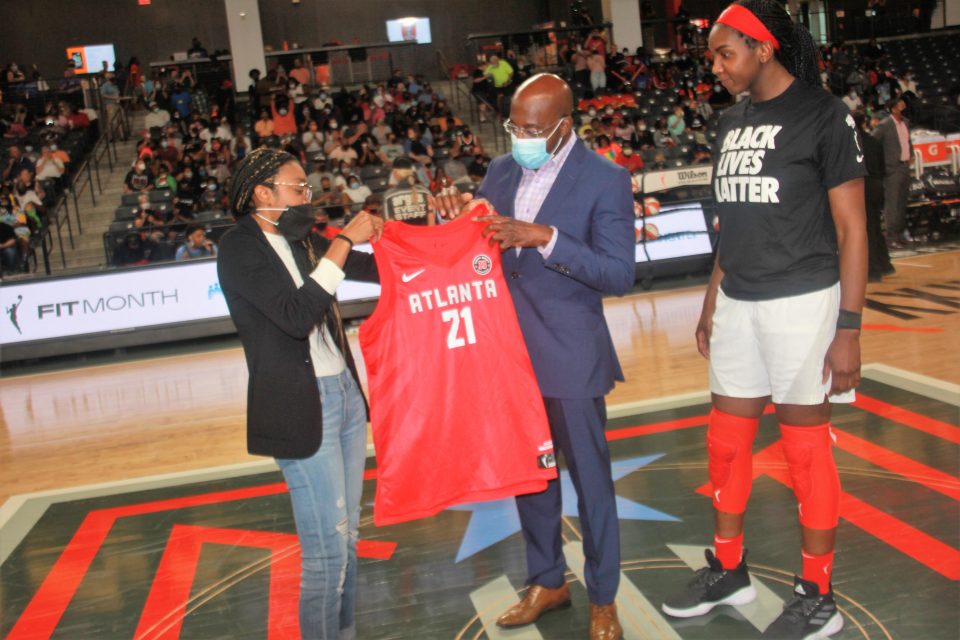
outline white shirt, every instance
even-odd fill
[[[319,378],[339,374],[345,369],[345,361],[335,341],[325,326],[320,325],[319,320],[309,335],[310,350],[315,376]],[[298,269],[291,249],[286,239],[281,234],[264,233],[265,237],[281,259],[298,288],[303,287],[304,281]],[[345,276],[344,272],[328,258],[322,258],[310,277],[329,293],[335,294],[336,289]]]

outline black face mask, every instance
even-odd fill
[[[315,206],[307,204],[282,208],[260,208],[256,211],[283,211],[276,222],[260,217],[275,226],[288,242],[299,242],[307,238],[315,222]]]

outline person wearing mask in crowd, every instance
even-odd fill
[[[346,185],[344,192],[353,204],[363,203],[372,193],[370,188],[361,182],[359,177],[355,174],[350,173],[346,177]]]
[[[318,123],[314,120],[310,120],[307,124],[307,130],[301,136],[301,142],[306,153],[311,154],[323,154],[324,135],[319,129]]]
[[[247,445],[250,453],[274,457],[288,485],[301,552],[300,633],[304,638],[336,639],[356,636],[354,612],[357,586],[357,544],[366,444],[366,407],[334,295],[343,277],[374,282],[378,279],[373,256],[352,250],[353,245],[379,238],[384,221],[364,213],[353,218],[333,241],[310,232],[315,220],[303,169],[293,156],[276,150],[258,149],[239,163],[231,189],[230,204],[238,223],[221,238],[217,271],[232,319],[236,324],[250,372],[247,414]]]
[[[913,159],[913,148],[908,124],[904,115],[906,104],[902,98],[893,98],[886,106],[890,115],[879,122],[871,134],[882,143],[886,168],[884,178],[884,201],[883,212],[888,244],[891,248],[902,248],[904,243],[913,243],[913,238],[906,227],[906,206],[909,193],[910,169]]]
[[[153,208],[146,193],[141,193],[138,199],[137,211],[132,221],[133,227],[139,230],[143,235],[143,237],[148,237],[155,241],[159,241],[162,238],[166,221],[162,215]]]
[[[160,108],[157,102],[151,101],[148,106],[149,109],[144,121],[144,125],[147,129],[160,128],[165,127],[170,121],[170,114],[165,110]]]
[[[273,123],[273,135],[281,136],[290,136],[297,134],[297,125],[294,113],[294,104],[292,98],[284,91],[276,94],[271,102],[272,117]]]
[[[856,87],[850,86],[846,95],[843,96],[842,100],[851,112],[854,112],[862,109],[863,103],[858,92]]]
[[[254,132],[256,136],[256,143],[259,147],[268,138],[274,135],[274,123],[270,116],[270,112],[264,109],[260,110],[260,116],[254,126]]]
[[[714,171],[713,185],[721,227],[717,256],[695,335],[698,350],[709,362],[712,409],[706,434],[708,467],[714,513],[714,548],[705,550],[707,565],[660,607],[668,615],[684,618],[703,616],[721,603],[743,605],[757,598],[749,574],[744,546],[744,517],[752,484],[753,446],[762,413],[772,400],[779,427],[780,441],[798,505],[803,574],[794,577],[794,595],[764,631],[765,638],[825,638],[840,631],[844,622],[835,600],[831,582],[841,493],[830,428],[831,402],[850,402],[860,378],[860,316],[868,273],[862,153],[848,108],[819,84],[817,47],[807,29],[793,21],[778,0],[739,0],[722,11],[708,37],[714,71],[731,93],[745,97],[721,115],[717,128],[719,154],[742,155],[742,151],[722,145],[739,131],[773,129],[761,162],[730,177]],[[737,191],[732,184],[740,179],[769,186],[775,198],[750,188]]]
[[[639,172],[643,170],[644,164],[641,156],[630,144],[626,144],[622,150],[622,155],[618,163],[626,169],[632,174]]]
[[[217,245],[207,237],[204,227],[191,225],[186,228],[185,237],[185,242],[177,248],[175,255],[175,261],[181,261],[206,257],[215,257],[218,251]]]
[[[14,145],[8,149],[8,157],[2,173],[2,179],[4,182],[13,180],[17,176],[24,170],[34,172],[36,168],[34,163],[31,160],[23,151],[20,146]]]
[[[45,145],[41,147],[41,155],[36,164],[36,177],[38,180],[59,179],[63,175],[65,168],[63,162],[54,154],[49,145]]]
[[[180,82],[174,84],[171,96],[171,105],[177,112],[182,120],[188,120],[192,107],[193,99],[187,86]]]
[[[667,119],[667,129],[675,144],[680,141],[686,130],[686,122],[684,109],[680,104],[673,107],[673,113]]]
[[[137,160],[130,171],[125,176],[123,189],[124,193],[132,193],[145,191],[153,188],[153,176],[147,169],[146,163],[141,160]]]

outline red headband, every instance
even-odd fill
[[[731,4],[721,13],[716,22],[733,28],[759,42],[770,41],[775,50],[780,50],[780,44],[763,23],[747,8],[738,4]]]

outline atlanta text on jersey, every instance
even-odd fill
[[[440,309],[452,305],[460,304],[488,298],[497,298],[496,282],[492,279],[485,279],[450,285],[444,289],[436,288],[413,293],[408,296],[411,313],[415,314],[427,310]]]

